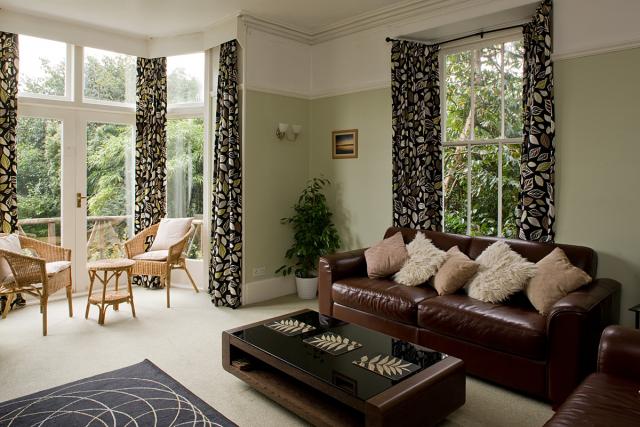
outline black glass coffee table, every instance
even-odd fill
[[[400,340],[369,329],[328,318],[314,311],[304,310],[223,332],[223,368],[281,405],[313,424],[322,426],[363,425],[369,426],[404,425],[426,426],[436,424],[465,403],[465,372],[463,362],[451,356]]]

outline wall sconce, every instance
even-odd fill
[[[299,125],[291,125],[284,123],[279,123],[276,130],[276,134],[277,138],[281,140],[285,138],[290,141],[295,141],[301,132],[303,126]],[[288,130],[291,129],[291,132]]]

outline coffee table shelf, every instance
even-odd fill
[[[396,381],[391,381],[361,368],[350,366],[352,358],[359,357],[359,350],[337,356],[326,354],[303,343],[303,339],[320,332],[333,331],[333,326],[329,327],[316,323],[317,331],[294,337],[279,337],[275,331],[267,331],[263,324],[269,321],[297,317],[307,322],[320,315],[308,309],[223,332],[222,338],[223,368],[274,401],[316,426],[385,426],[389,425],[418,426],[435,425],[465,403],[465,373],[463,361],[450,356],[441,355],[442,359],[430,362],[423,356],[421,370],[406,378]],[[339,333],[357,335],[367,348],[408,348],[416,355],[439,353],[354,325],[340,323],[337,329]],[[232,363],[241,360],[249,366],[243,369]],[[283,349],[282,343],[290,343],[289,348]]]

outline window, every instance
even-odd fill
[[[187,250],[187,257],[192,258],[202,258],[200,229],[203,217],[203,155],[204,123],[202,118],[189,118],[187,119],[171,119],[167,121],[167,166],[168,174],[167,185],[168,217],[193,217],[196,228],[196,233]]]
[[[443,53],[444,65],[443,69],[446,85],[444,103],[445,127],[443,132],[444,206],[444,229],[448,232],[477,235],[516,237],[515,213],[519,189],[519,174],[520,148],[522,133],[522,91],[523,51],[521,39],[502,42],[494,42],[474,48]]]
[[[121,243],[131,237],[134,189],[133,166],[134,129],[133,125],[93,122],[89,122],[86,129],[87,138],[87,256],[89,261],[108,258],[117,258],[125,256]]]
[[[183,104],[202,104],[204,97],[204,53],[195,53],[193,54],[181,55],[168,57],[167,62],[167,79],[168,105]]]
[[[27,36],[19,35],[19,94],[24,96],[67,97],[67,55],[68,49],[65,43]]]
[[[136,59],[132,56],[96,49],[84,48],[84,97],[89,100],[131,104],[134,104],[136,99]]]
[[[17,169],[19,171],[17,177],[18,221],[18,229],[28,236],[59,245],[61,241],[61,166],[62,122],[57,120],[35,117],[22,116],[18,118],[18,123],[16,131]]]

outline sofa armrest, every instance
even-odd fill
[[[332,289],[332,284],[339,279],[347,277],[357,277],[366,276],[366,261],[364,255],[365,248],[352,251],[328,255],[320,257],[318,269],[319,276],[318,283],[319,307],[320,313],[327,316],[332,316],[333,301],[331,293]]]
[[[619,314],[620,283],[610,279],[596,279],[589,284],[566,296],[556,303],[551,310],[547,319],[548,353],[548,394],[551,401],[556,405],[561,404],[577,385],[583,380],[586,375],[595,371],[598,345],[601,334],[605,327],[617,322]]]
[[[605,373],[630,379],[634,381],[640,382],[640,331],[617,325],[607,327],[604,331],[600,343],[598,357],[598,371]]]

